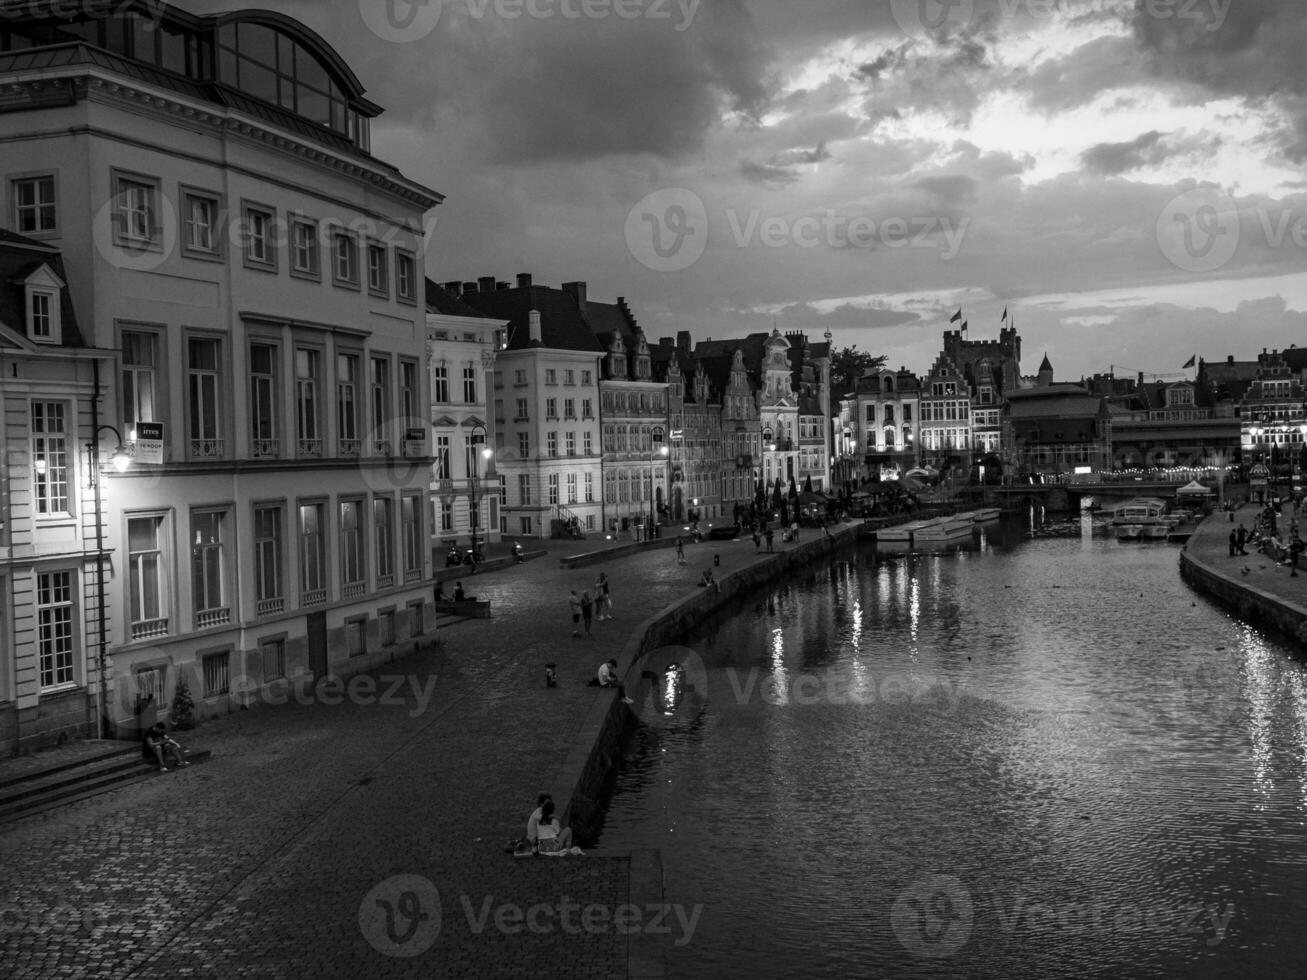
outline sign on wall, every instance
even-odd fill
[[[164,423],[160,422],[136,422],[134,431],[133,456],[137,462],[159,464],[163,463]]]

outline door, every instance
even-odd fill
[[[315,678],[320,678],[326,676],[328,671],[326,617],[325,610],[308,614],[306,618],[307,628],[306,632],[307,640],[309,668]]]

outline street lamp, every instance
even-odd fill
[[[89,461],[88,478],[94,489],[94,496],[99,647],[98,653],[97,720],[97,731],[102,738],[106,733],[104,729],[105,716],[104,699],[107,693],[106,673],[108,640],[107,633],[107,605],[103,519],[102,481],[99,474],[100,433],[106,430],[113,433],[118,442],[109,460],[117,473],[125,473],[133,460],[124,448],[122,436],[116,427],[105,424],[96,426],[87,447]],[[94,420],[98,407],[98,394],[92,408]],[[96,374],[98,392],[98,362],[95,362]]]
[[[649,530],[645,540],[652,539],[657,524],[656,515],[655,469],[651,465],[650,472],[650,517]],[[651,462],[656,463],[666,459],[670,452],[668,445],[662,444],[651,456]]]
[[[483,445],[479,455],[487,461],[487,467],[494,451],[487,445],[488,431],[485,425],[479,422],[472,425],[470,434],[471,444],[474,450],[472,457],[473,474],[471,523],[472,527],[471,546],[474,563],[478,553],[479,508],[481,487],[480,478],[480,465],[477,460],[475,449],[479,440]],[[479,429],[480,440],[476,437]]]

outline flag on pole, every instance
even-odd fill
[[[963,320],[960,330],[961,333],[966,333],[968,326],[968,321]]]
[[[1006,322],[1008,319],[1008,310],[1005,305],[1001,318],[1001,322]]]
[[[950,323],[956,323],[962,319],[962,311],[960,306],[957,311],[950,318]]]
[[[1182,369],[1187,369],[1195,366],[1196,360],[1196,354],[1190,357],[1187,362],[1183,365]]]

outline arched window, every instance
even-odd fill
[[[883,429],[884,443],[887,449],[893,449],[897,447],[896,436],[896,431],[893,427],[887,426]]]

